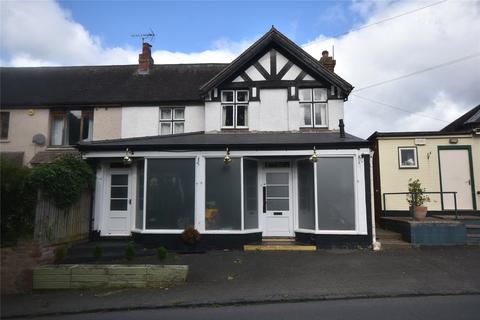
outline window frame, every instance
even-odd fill
[[[80,121],[79,135],[80,139],[76,142],[84,141],[88,141],[93,139],[93,129],[94,113],[93,109],[70,109],[68,110],[60,110],[62,111],[56,110],[50,111],[50,119],[49,142],[49,147],[69,147],[73,146],[66,141],[67,137],[67,130],[69,130],[68,123],[68,115],[70,112],[79,111],[81,112]],[[55,117],[61,117],[63,120],[63,127],[62,131],[61,144],[52,144],[53,136],[53,123]],[[84,126],[84,122],[87,117],[92,120],[92,137],[87,137],[86,139],[82,139],[83,135]]]
[[[185,107],[159,107],[159,124],[158,131],[159,135],[168,135],[185,133]],[[170,125],[170,133],[167,133],[163,134],[161,128],[162,130],[162,123],[169,123]],[[166,110],[164,109],[169,109],[170,111],[170,118],[168,119],[162,119],[162,110]],[[183,124],[183,131],[181,132],[175,132],[175,124]],[[183,112],[183,117],[181,118],[176,118],[176,110],[182,110]]]
[[[221,129],[249,129],[248,122],[248,118],[249,101],[250,95],[248,89],[239,89],[237,90],[230,89],[226,90],[221,90],[220,97],[221,95]],[[232,121],[233,125],[229,126],[225,125],[224,116],[225,108],[230,106],[233,107],[233,117]],[[238,113],[239,107],[245,107],[245,125],[238,125]],[[224,95],[222,94],[225,92],[233,92],[233,101],[226,101],[223,99]],[[238,101],[238,92],[246,92],[246,101]]]
[[[314,87],[316,88],[299,88],[298,93],[300,109],[302,110],[302,106],[306,106],[310,111],[310,116],[311,124],[301,124],[299,128],[328,128],[328,90],[325,88]],[[317,124],[315,115],[316,111],[315,105],[325,106],[325,124]],[[327,94],[325,96],[325,100],[317,99],[315,97],[314,92],[316,89],[320,89],[327,90]],[[310,94],[310,99],[304,100],[301,95],[301,90],[309,90]],[[302,118],[302,123],[304,120]]]
[[[399,169],[418,169],[419,167],[418,154],[418,150],[416,146],[399,146],[397,151],[398,155],[398,161]],[[402,162],[402,151],[404,151],[405,150],[413,150],[414,152],[414,159],[415,163],[412,165],[403,165]]]
[[[6,124],[5,127],[3,123],[0,124],[1,128],[0,133],[0,140],[4,141],[8,140],[9,137],[10,113],[9,111],[2,111],[0,112],[2,119],[1,117],[0,121],[4,122],[3,121],[4,114],[7,120],[6,119]],[[6,134],[4,137],[3,133],[6,132]]]

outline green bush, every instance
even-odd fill
[[[79,156],[71,155],[67,155],[49,164],[40,165],[34,168],[32,174],[32,181],[35,186],[41,190],[42,197],[53,202],[56,207],[63,209],[69,208],[79,199],[83,190],[87,187],[92,187],[95,176],[91,167],[83,160]]]
[[[31,238],[34,230],[35,212],[36,197],[37,195],[36,190],[30,182],[30,168],[16,164],[0,156],[0,166],[1,216],[1,241],[3,246],[15,245],[18,240],[22,238]]]
[[[96,245],[92,253],[95,260],[98,261],[103,257],[103,248],[101,246],[97,245]]]
[[[67,255],[67,247],[63,246],[56,248],[54,252],[55,257],[55,263],[59,263],[64,260]]]
[[[162,247],[157,248],[156,254],[158,259],[161,261],[165,259],[167,256],[168,251],[167,250],[166,248],[162,246]]]
[[[125,252],[125,257],[128,261],[132,261],[133,260],[135,256],[135,252],[134,248],[133,243],[132,241],[129,241],[126,247]]]

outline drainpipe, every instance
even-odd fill
[[[371,184],[370,182],[371,195],[370,193],[371,199],[371,209],[372,229],[372,246],[374,251],[378,251],[382,248],[377,244],[376,239],[376,227],[374,201],[374,193],[373,172],[373,161],[374,151],[370,151],[370,160],[369,158],[370,166],[370,176]]]

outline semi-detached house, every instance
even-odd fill
[[[182,64],[156,65],[151,57],[149,44],[144,42],[138,65],[26,68],[2,68],[2,112],[9,112],[10,126],[25,132],[30,144],[34,135],[45,140],[44,145],[38,145],[32,163],[37,163],[39,159],[49,159],[74,146],[96,167],[96,181],[92,219],[92,231],[103,237],[133,236],[136,241],[162,244],[173,249],[179,245],[181,231],[192,225],[201,232],[203,241],[211,248],[238,248],[245,244],[259,241],[264,237],[295,237],[297,241],[325,245],[367,246],[372,244],[371,157],[369,142],[346,133],[344,129],[344,103],[354,87],[334,73],[335,61],[324,51],[319,62],[278,31],[273,28],[230,64]],[[11,132],[11,143],[19,132]],[[34,126],[34,117],[43,119]]]

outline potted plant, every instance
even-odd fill
[[[408,187],[408,191],[407,200],[409,204],[414,220],[422,220],[426,217],[428,210],[427,206],[423,206],[424,203],[430,201],[430,198],[426,195],[424,195],[425,189],[421,185],[419,179],[409,179]]]
[[[201,239],[201,236],[199,232],[194,227],[190,226],[189,226],[182,232],[181,237],[187,248],[186,252],[190,253],[195,252],[202,252],[198,250],[198,245]]]

